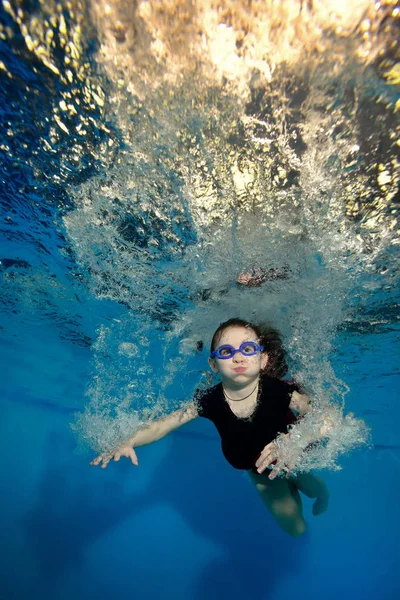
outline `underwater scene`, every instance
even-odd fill
[[[297,594],[310,600],[387,600],[400,597],[399,552],[400,435],[397,414],[400,398],[400,49],[400,4],[394,0],[16,0],[0,0],[0,430],[3,443],[0,599],[81,599],[288,600]],[[222,393],[220,409],[246,429],[253,444],[257,410],[272,403],[260,371],[244,371],[265,357],[268,377],[278,378],[296,421],[274,430],[270,468],[275,480],[256,473],[256,450],[251,464],[234,468],[215,407],[206,414],[196,401],[213,386]],[[273,351],[253,328],[258,324],[279,332],[286,354],[283,370],[271,372]],[[294,535],[281,519],[290,519],[277,488],[286,490],[305,528]],[[226,333],[212,337],[221,323],[235,317],[251,332],[235,340]],[[322,511],[315,508],[323,493],[310,491],[310,477],[330,493]],[[249,402],[250,413],[235,415],[236,400]],[[136,452],[115,456],[129,439]],[[209,355],[220,345],[228,354]]]

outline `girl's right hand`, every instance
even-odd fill
[[[106,468],[108,464],[113,458],[115,462],[118,462],[122,456],[130,458],[133,465],[138,466],[138,461],[137,456],[133,448],[129,445],[126,444],[121,446],[111,453],[97,456],[94,460],[90,462],[90,466],[97,466],[101,464],[101,468]]]

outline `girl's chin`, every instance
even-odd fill
[[[234,373],[231,377],[231,375],[227,377],[222,377],[223,383],[225,384],[231,383],[235,384],[239,383],[248,385],[254,381],[254,384],[258,378],[258,374],[252,374],[247,371],[246,372],[240,373]]]

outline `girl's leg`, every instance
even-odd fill
[[[330,496],[328,488],[322,479],[316,476],[311,472],[298,474],[298,475],[290,479],[297,488],[299,490],[309,498],[316,498],[316,499],[313,505],[313,514],[318,515],[323,513],[327,510]]]
[[[294,537],[298,537],[304,533],[306,529],[306,525],[302,513],[302,505],[300,495],[296,487],[289,479],[281,478],[277,478],[273,480],[268,479],[268,471],[264,474],[258,474],[252,471],[248,471],[251,481],[255,486],[262,500],[269,511],[283,530],[290,535]]]

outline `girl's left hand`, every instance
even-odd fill
[[[255,464],[258,473],[264,472],[271,463],[275,462],[274,468],[269,475],[268,478],[272,480],[277,476],[283,471],[290,472],[290,467],[283,462],[283,457],[277,444],[273,441],[266,446],[265,447],[258,458]]]

